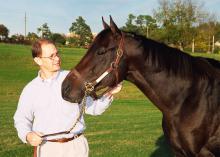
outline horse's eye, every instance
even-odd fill
[[[106,53],[106,51],[104,47],[100,47],[102,48],[98,49],[97,53],[98,55],[102,55],[102,54]]]

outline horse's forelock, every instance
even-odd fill
[[[110,29],[105,29],[103,30],[96,36],[94,40],[90,46],[88,50],[81,60],[76,66],[76,68],[80,69],[84,69],[82,68],[87,66],[85,65],[91,63],[89,62],[94,62],[93,55],[95,54],[96,50],[97,50],[101,47],[107,47],[109,43],[112,38],[112,34]]]

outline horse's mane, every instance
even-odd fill
[[[144,49],[144,53],[143,54],[145,58],[145,62],[156,68],[164,70],[169,74],[172,74],[177,75],[181,77],[198,77],[202,78],[213,77],[216,71],[215,67],[216,69],[220,68],[220,62],[216,60],[208,58],[199,57],[195,57],[190,55],[175,48],[170,47],[162,43],[160,43],[150,39],[148,39],[145,37],[131,32],[127,32],[127,35],[129,35],[140,43],[139,47]]]
[[[205,59],[213,66],[218,69],[220,69],[220,61],[210,58],[203,58]]]

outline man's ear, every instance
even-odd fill
[[[34,59],[35,63],[39,65],[40,67],[42,65],[42,61],[39,57],[35,57]]]

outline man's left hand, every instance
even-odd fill
[[[122,87],[122,82],[118,84],[116,85],[118,86],[116,86],[107,93],[104,95],[108,96],[112,96],[112,95],[117,93],[121,91]]]

